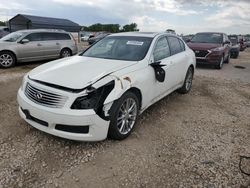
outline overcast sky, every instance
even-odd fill
[[[180,34],[183,33],[185,34],[194,33],[201,31],[220,31],[228,33],[245,34],[250,32],[250,0],[38,0],[34,1],[28,0],[0,0],[0,20],[5,21],[19,13],[50,17],[65,18],[69,19],[81,25],[90,25],[96,23],[117,23],[121,25],[134,22],[138,24],[139,31],[163,31],[169,28],[174,29]]]

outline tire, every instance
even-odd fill
[[[225,62],[226,63],[228,64],[230,61],[231,56],[230,53],[229,53],[227,58]]]
[[[217,69],[221,69],[223,67],[224,59],[222,55],[220,62],[214,67]]]
[[[114,102],[110,112],[110,124],[108,132],[108,137],[115,140],[122,140],[126,138],[130,135],[133,130],[135,126],[139,111],[139,102],[137,97],[134,93],[130,92],[127,92],[121,96],[121,98]],[[130,112],[128,114],[126,110],[127,109],[129,109],[132,108]],[[131,104],[131,106],[126,107],[127,104]]]
[[[72,53],[70,49],[65,48],[61,50],[60,54],[60,58],[63,58],[72,56]]]
[[[10,52],[0,52],[0,67],[4,68],[8,68],[13,67],[16,63],[16,58],[14,54]]]
[[[181,88],[177,90],[177,92],[182,94],[186,94],[190,91],[192,87],[192,83],[194,72],[193,68],[191,67],[190,66],[186,74],[185,80],[182,87]]]
[[[237,59],[239,55],[239,52],[237,52],[234,57],[235,58]]]

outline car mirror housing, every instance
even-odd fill
[[[28,39],[24,39],[19,42],[22,44],[29,43],[30,41]]]
[[[150,64],[150,66],[152,66],[154,70],[155,74],[156,80],[160,82],[164,82],[165,78],[165,71],[162,67],[166,65],[162,65],[161,62],[162,61],[157,61]]]

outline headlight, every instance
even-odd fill
[[[216,48],[210,50],[212,51],[222,51],[223,49],[223,47],[218,47]]]
[[[92,87],[87,88],[87,95],[79,97],[75,100],[71,107],[71,109],[91,109],[98,110],[99,107],[103,105],[103,103],[107,97],[114,87],[115,82],[113,81],[111,81],[103,86],[97,89],[96,89]]]

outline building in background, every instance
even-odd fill
[[[46,17],[35,16],[31,15],[19,14],[9,20],[8,25],[11,32],[12,32],[25,29],[60,29],[69,32],[79,32],[81,28],[81,26],[76,23],[71,21],[67,19],[54,18]]]

